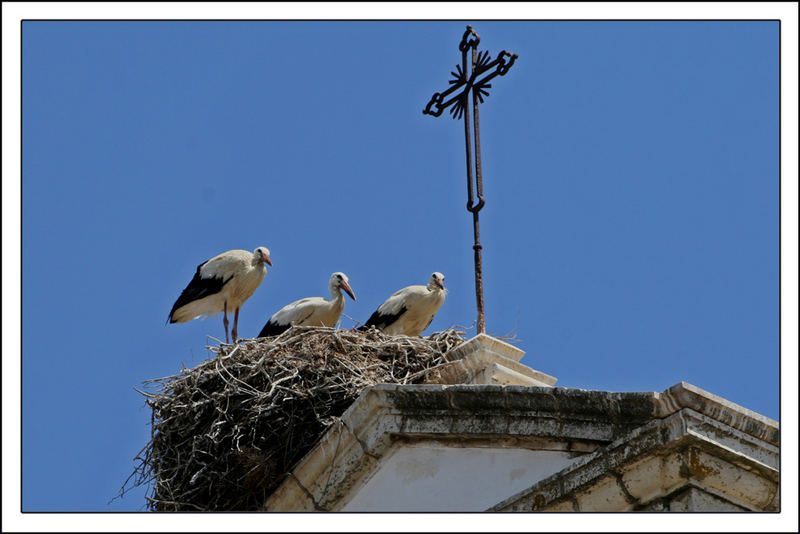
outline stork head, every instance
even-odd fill
[[[442,273],[438,272],[433,272],[427,286],[428,290],[434,290],[438,289],[443,290],[445,289],[443,281],[445,277]]]
[[[270,259],[270,251],[265,247],[261,246],[254,250],[254,260],[259,263],[266,263],[271,266],[273,265]]]
[[[331,275],[329,286],[331,293],[335,293],[338,289],[344,290],[355,302],[356,298],[352,289],[349,283],[349,279],[345,273],[341,272],[336,272]]]

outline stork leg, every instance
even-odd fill
[[[236,343],[238,338],[237,333],[239,310],[238,306],[235,310],[235,314],[232,332],[232,336],[234,344]]]
[[[229,322],[227,316],[227,301],[224,301],[223,318],[223,322],[225,330],[226,338],[226,344],[230,343],[229,342],[228,330]],[[235,326],[234,328],[234,333],[235,331]],[[234,335],[235,337],[235,332]]]

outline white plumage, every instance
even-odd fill
[[[373,326],[390,335],[419,336],[430,324],[445,300],[446,290],[443,283],[444,275],[438,272],[434,272],[426,286],[418,285],[408,286],[392,294],[372,315],[360,330],[365,330]]]
[[[199,265],[193,278],[175,302],[168,318],[169,323],[180,323],[222,312],[227,344],[229,342],[227,310],[236,310],[232,332],[233,342],[237,342],[237,332],[239,309],[254,292],[264,279],[266,272],[265,262],[271,266],[270,253],[266,247],[258,247],[252,253],[244,250],[229,250]]]
[[[322,297],[311,297],[298,300],[287,305],[271,316],[257,337],[263,337],[277,335],[283,332],[292,326],[320,326],[333,327],[337,322],[344,308],[345,300],[341,292],[343,289],[355,302],[356,298],[349,284],[349,279],[343,272],[336,272],[331,275],[329,283],[329,289],[331,293],[331,300],[327,300]]]

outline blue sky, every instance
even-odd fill
[[[471,217],[466,210],[463,125],[445,116],[433,118],[420,113],[433,92],[446,88],[466,22],[26,22],[23,27],[22,292],[23,509],[27,511],[118,511],[144,508],[142,488],[108,504],[134,466],[133,458],[149,439],[150,412],[133,388],[209,358],[204,346],[224,336],[221,317],[165,326],[166,314],[200,263],[225,250],[269,246],[274,266],[240,314],[239,335],[254,337],[272,313],[295,298],[326,294],[331,271],[346,271],[359,301],[348,301],[344,313],[363,322],[393,290],[426,281],[433,270],[444,272],[450,295],[426,334],[455,325],[472,326],[475,320]],[[779,280],[778,23],[772,22],[476,22],[472,23],[493,58],[502,48],[520,55],[508,75],[497,78],[480,114],[486,208],[481,212],[487,332],[494,335],[516,334],[528,365],[559,378],[558,386],[617,391],[659,391],[684,380],[774,419],[779,417]]]

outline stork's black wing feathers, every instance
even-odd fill
[[[374,326],[380,330],[382,330],[392,324],[408,310],[404,305],[396,314],[391,314],[381,313],[376,310],[367,321],[364,325],[358,328],[359,331],[365,331]]]
[[[176,310],[189,303],[220,292],[226,283],[230,281],[234,276],[232,275],[226,279],[219,277],[200,278],[200,269],[206,262],[199,264],[193,278],[175,302],[170,312],[168,319],[169,323],[174,323],[173,315]]]
[[[264,337],[273,336],[281,334],[290,328],[292,324],[279,324],[271,321],[271,320],[266,323],[257,337]]]

